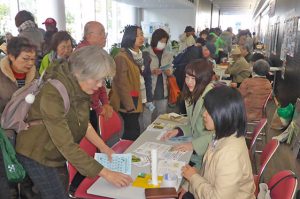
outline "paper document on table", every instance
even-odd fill
[[[110,162],[107,155],[103,153],[95,153],[95,160],[105,167],[105,168],[109,169],[113,171],[120,172],[129,175],[131,175],[131,169],[132,155],[131,153],[123,154],[113,154],[112,157],[112,161]]]
[[[192,137],[190,136],[175,136],[177,137],[173,137],[167,140],[165,140],[169,143],[178,144],[183,143],[190,142],[192,141]]]
[[[162,176],[167,173],[172,173],[176,174],[178,178],[181,178],[183,176],[181,175],[182,171],[181,170],[183,166],[187,165],[186,164],[185,162],[176,160],[159,160],[158,165],[158,175],[161,176]]]
[[[169,159],[178,160],[185,152],[180,151],[176,151],[172,150],[172,146],[171,145],[161,144],[153,142],[145,142],[145,143],[138,147],[134,152],[140,154],[147,156],[150,156],[151,149],[157,149],[158,153],[158,158],[161,159]]]
[[[159,119],[170,121],[177,122],[177,123],[186,124],[187,122],[187,117],[186,117],[182,115],[180,115],[176,113],[169,113],[167,114],[163,114],[159,116]]]
[[[175,126],[176,125],[160,122],[154,122],[148,126],[147,129],[147,130],[154,131],[165,131],[173,129]]]

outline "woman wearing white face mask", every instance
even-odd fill
[[[168,33],[162,29],[158,29],[153,32],[150,46],[148,50],[151,58],[151,62],[150,66],[152,75],[152,85],[153,103],[156,108],[152,111],[148,109],[145,109],[143,115],[143,127],[147,127],[158,115],[166,113],[167,109],[168,98],[167,77],[172,75],[173,69],[172,65],[173,59],[172,54],[165,49],[167,43],[169,38]],[[147,103],[146,106],[147,108]]]

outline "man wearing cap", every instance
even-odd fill
[[[239,86],[243,80],[249,77],[250,77],[251,73],[250,66],[249,64],[242,55],[239,46],[236,46],[236,47],[232,49],[231,54],[233,61],[233,63],[229,65],[230,66],[226,69],[225,73],[230,74],[232,78],[232,82],[235,83],[237,83],[238,88]]]
[[[194,38],[195,33],[195,29],[193,27],[189,26],[188,25],[185,29],[184,33],[179,36],[180,43],[179,44],[179,53],[183,51],[188,47],[194,45],[196,42]]]
[[[58,30],[56,26],[57,24],[55,19],[51,18],[47,18],[42,24],[45,24],[46,30],[47,31],[52,31],[57,32]]]
[[[42,24],[45,24],[46,30],[46,32],[44,38],[45,42],[42,47],[43,55],[47,54],[48,52],[49,54],[51,43],[52,37],[57,31],[58,33],[58,29],[56,28],[56,24],[57,24],[55,19],[51,18],[47,18]]]

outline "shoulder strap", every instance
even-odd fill
[[[49,83],[55,87],[59,92],[62,97],[64,102],[65,112],[65,113],[69,113],[68,112],[70,108],[70,101],[68,93],[65,87],[59,80],[55,79],[48,79]]]
[[[292,178],[290,177],[297,179],[297,178],[294,174],[290,174],[290,175],[285,176],[280,179],[271,187],[270,188],[269,190],[272,191],[272,189],[274,189],[279,183],[288,178]]]

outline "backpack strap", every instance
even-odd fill
[[[55,79],[49,79],[48,82],[56,88],[59,92],[62,97],[64,102],[65,112],[65,113],[69,113],[68,112],[70,108],[70,101],[68,93],[65,87],[59,80]]]
[[[288,178],[292,178],[290,177],[297,179],[297,178],[294,174],[290,174],[290,175],[285,176],[280,179],[271,187],[270,188],[269,190],[272,191],[272,189],[273,189],[280,183],[284,180]]]

